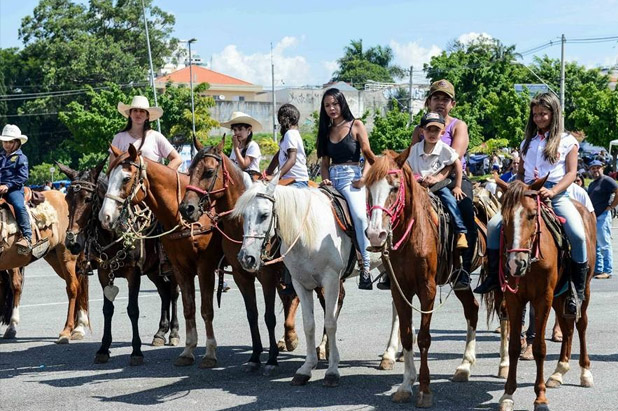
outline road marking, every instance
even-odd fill
[[[42,303],[38,304],[30,304],[20,305],[20,308],[24,308],[39,307],[45,306],[64,305],[68,303],[68,301],[61,302]],[[159,297],[158,294],[140,293],[139,299],[146,298],[155,297]],[[103,298],[98,299],[90,299],[89,302],[102,302]],[[114,300],[116,301],[121,300],[128,300],[128,297],[119,297]]]

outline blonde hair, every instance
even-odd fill
[[[530,109],[528,122],[525,131],[525,141],[522,150],[522,155],[525,156],[527,152],[532,139],[536,136],[539,130],[533,119],[533,108],[539,106],[547,109],[551,111],[552,115],[547,143],[543,151],[543,157],[553,165],[558,159],[558,148],[563,131],[562,124],[562,116],[560,102],[558,98],[555,94],[547,92],[539,94],[533,98],[530,104]]]

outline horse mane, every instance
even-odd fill
[[[386,177],[388,173],[393,167],[392,157],[385,152],[383,155],[376,157],[374,162],[370,169],[365,177],[365,183],[367,187]]]
[[[521,181],[515,180],[509,184],[508,188],[505,192],[502,197],[502,211],[501,211],[505,225],[509,223],[509,220],[513,213],[514,208],[521,204],[521,202],[525,195],[525,193],[528,189],[527,185]]]

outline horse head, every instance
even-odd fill
[[[262,256],[271,238],[275,236],[276,219],[275,210],[275,189],[279,180],[279,175],[277,175],[268,183],[261,182],[255,184],[240,197],[232,214],[232,218],[243,218],[243,242],[240,251],[238,255],[238,259],[243,269],[249,272],[255,272],[260,269],[262,262]]]
[[[507,253],[506,268],[508,274],[515,277],[523,277],[529,269],[531,264],[537,259],[540,247],[539,240],[540,220],[541,216],[539,191],[547,179],[547,177],[537,180],[529,186],[519,180],[511,183],[502,198],[503,238],[504,247],[502,251]]]
[[[77,171],[60,163],[56,162],[59,169],[71,180],[71,184],[68,188],[65,198],[68,206],[69,216],[69,222],[64,243],[72,254],[77,255],[83,251],[85,245],[87,228],[91,222],[91,218],[93,214],[100,205],[100,199],[103,197],[97,195],[97,183],[100,173],[104,166],[106,160],[103,160],[95,167],[82,171]]]
[[[189,184],[186,188],[186,193],[179,207],[181,213],[184,218],[190,222],[194,222],[198,221],[204,211],[212,206],[213,201],[222,196],[226,190],[229,177],[227,174],[223,149],[225,142],[225,134],[220,143],[214,146],[204,147],[194,138],[194,145],[198,151],[191,164],[188,171],[190,177]]]
[[[141,155],[133,145],[129,145],[129,151],[124,153],[115,147],[110,146],[115,157],[109,166],[108,173],[109,179],[107,191],[99,214],[99,219],[104,229],[111,230],[116,226],[122,210],[127,207],[143,202],[149,190],[148,185],[148,179],[146,173],[146,163]]]

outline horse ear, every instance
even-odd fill
[[[401,153],[394,159],[399,168],[403,168],[406,162],[408,157],[409,157],[411,146],[408,147],[408,148]]]
[[[107,162],[107,158],[109,157],[107,157],[98,163],[94,169],[93,175],[94,177],[94,181],[96,182],[101,172],[105,166]]]
[[[110,149],[116,158],[122,154],[122,151],[116,147],[110,144]]]
[[[78,172],[70,168],[70,167],[56,161],[55,163],[60,170],[61,171],[72,181],[73,181],[77,178]]]
[[[192,138],[193,144],[195,148],[198,152],[202,150],[203,149],[203,145],[201,144],[197,138],[196,134],[193,134]]]
[[[542,188],[547,180],[549,176],[549,172],[544,178],[538,179],[533,182],[529,187],[532,190],[538,190]]]
[[[132,144],[130,144],[128,150],[128,152],[132,161],[136,160],[137,156],[138,156],[138,152],[134,145]]]
[[[226,137],[226,133],[225,132],[221,140],[217,146],[216,145],[216,150],[219,152],[223,152],[223,151],[225,144]]]
[[[280,173],[278,173],[274,175],[273,176],[267,187],[267,194],[272,195],[274,194],[275,189],[278,184],[280,177]]]

